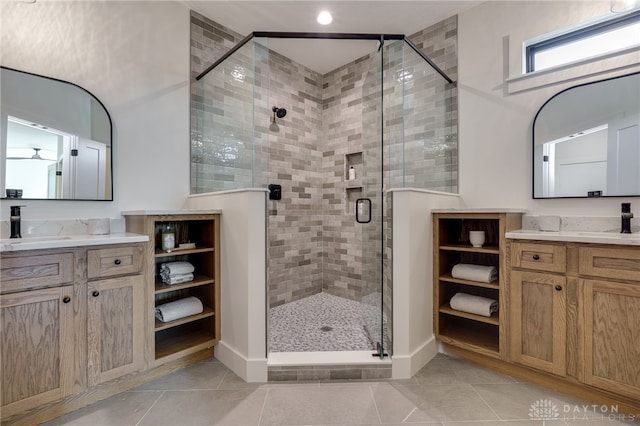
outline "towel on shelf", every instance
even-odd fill
[[[161,275],[163,284],[171,285],[178,284],[193,281],[194,277],[194,273],[186,273],[188,274],[167,275],[169,276]]]
[[[193,279],[193,273],[195,269],[193,265],[189,262],[182,261],[163,263],[160,266],[160,272],[159,274],[164,284],[177,284],[194,280]]]
[[[190,262],[182,261],[178,261],[174,262],[161,263],[161,274],[164,273],[167,275],[174,275],[190,273],[194,272],[195,268]]]
[[[454,266],[451,272],[452,277],[460,279],[464,279],[473,281],[490,283],[496,281],[498,278],[498,272],[496,267],[471,264],[463,264],[461,263]]]
[[[457,293],[450,299],[450,305],[452,309],[469,313],[490,317],[494,313],[498,311],[498,303],[496,300],[484,297],[462,293]]]
[[[171,302],[157,306],[155,309],[155,317],[160,321],[167,322],[202,313],[204,309],[202,302],[196,297],[191,296]]]

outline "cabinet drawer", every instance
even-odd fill
[[[523,268],[551,272],[566,272],[566,247],[558,245],[530,243],[523,243],[517,242],[511,244],[511,259],[513,267]]]
[[[2,258],[1,263],[1,282],[2,280],[1,293],[30,289],[57,286],[73,282],[74,273],[73,253],[61,253],[59,254],[37,255],[30,255],[22,257],[12,257]]]
[[[143,262],[143,248],[140,246],[132,246],[130,247],[123,247],[103,249],[88,250],[87,257],[87,270],[88,278],[106,277],[127,274],[133,274],[138,273],[142,270]]]
[[[584,275],[608,278],[631,280],[640,281],[640,249],[636,248],[623,248],[579,247],[579,274]]]

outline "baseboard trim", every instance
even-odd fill
[[[223,341],[220,341],[216,348],[216,358],[228,368],[247,383],[262,383],[267,382],[268,373],[267,362],[267,358],[249,359],[244,356],[232,347],[228,345]]]
[[[438,352],[438,345],[434,335],[432,336],[410,355],[400,355],[394,354],[392,357],[392,379],[409,379],[414,376],[417,372],[436,356]]]

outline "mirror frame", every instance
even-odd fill
[[[532,149],[532,165],[531,178],[532,176],[531,189],[532,199],[572,199],[576,198],[580,199],[599,198],[623,198],[640,197],[640,193],[631,195],[608,195],[590,196],[586,195],[582,196],[536,196],[536,138],[535,133],[536,123],[541,113],[546,106],[557,97],[568,91],[587,86],[619,79],[636,75],[640,77],[640,71],[636,71],[628,74],[620,75],[575,85],[564,89],[558,92],[545,101],[537,111],[532,123],[532,141],[531,145]]]
[[[6,176],[2,176],[2,194],[0,194],[0,199],[5,200],[27,200],[50,201],[114,201],[113,170],[113,122],[109,112],[101,100],[88,90],[74,83],[56,78],[34,73],[0,65],[0,69],[7,70],[24,74],[34,77],[41,78],[68,85],[80,90],[97,102],[104,112],[108,121],[109,133],[109,147],[110,151],[108,171],[110,175],[104,180],[109,183],[110,191],[110,196],[102,199],[92,198],[26,198],[15,198],[6,196]],[[6,146],[4,152],[0,154],[0,160],[5,170],[2,172],[6,174]],[[0,114],[0,119],[3,117]]]

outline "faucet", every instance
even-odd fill
[[[20,208],[26,206],[10,206],[10,215],[11,233],[10,238],[22,238],[21,233],[21,215]]]
[[[631,219],[634,216],[630,209],[631,203],[622,203],[621,208],[621,233],[631,234]]]

